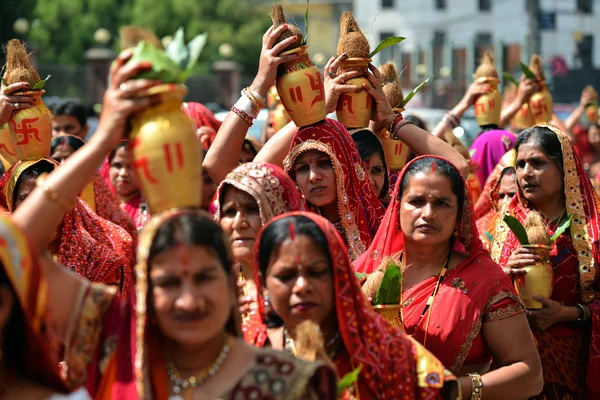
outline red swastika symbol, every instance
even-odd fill
[[[141,171],[147,180],[152,184],[156,184],[159,182],[151,175],[149,170],[148,159],[144,157],[134,161],[134,166],[137,170],[141,170]]]
[[[548,113],[548,108],[544,101],[545,100],[539,100],[531,103],[533,110],[534,115],[540,115],[544,113]]]
[[[488,102],[488,109],[494,109],[495,107],[495,99],[490,99]]]
[[[486,112],[485,111],[485,105],[481,103],[476,103],[474,108],[476,117],[478,114]]]
[[[16,154],[10,151],[6,144],[0,144],[0,149],[2,149],[7,153],[11,155],[16,155]]]
[[[336,111],[342,111],[346,105],[350,114],[354,114],[353,107],[353,100],[351,96],[347,94],[341,94],[339,98],[337,106]]]
[[[39,130],[29,125],[37,121],[40,117],[36,117],[32,118],[23,119],[20,127],[13,119],[9,120],[13,127],[13,131],[18,135],[19,139],[16,145],[24,145],[28,144],[29,140],[35,138],[36,140],[41,142],[41,139],[39,137]]]
[[[325,99],[321,75],[317,70],[316,77],[310,74],[306,74],[310,81],[310,86],[312,90],[317,92],[317,96],[315,97],[311,103],[311,106],[320,101],[324,101]]]

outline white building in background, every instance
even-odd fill
[[[354,13],[361,28],[371,42],[372,48],[386,36],[403,36],[407,39],[400,44],[384,51],[375,60],[376,64],[393,60],[399,68],[404,70],[402,79],[405,86],[412,87],[430,75],[434,75],[436,80],[435,88],[444,87],[444,97],[430,96],[431,103],[441,106],[446,102],[455,101],[458,94],[463,93],[484,51],[489,49],[495,53],[497,70],[517,73],[520,59],[528,63],[529,57],[528,43],[530,0],[354,0]],[[539,20],[541,54],[548,72],[562,73],[567,69],[579,69],[583,65],[591,65],[600,69],[600,0],[539,0],[540,16]]]

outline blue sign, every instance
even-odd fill
[[[538,15],[538,21],[540,30],[555,30],[556,28],[556,13],[554,12],[546,12],[540,11]]]

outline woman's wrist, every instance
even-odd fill
[[[578,320],[580,316],[580,312],[577,306],[562,306],[561,313],[561,320],[565,322],[573,322],[578,321]]]
[[[266,98],[268,91],[272,85],[268,84],[264,79],[260,78],[259,79],[258,75],[249,87],[252,91],[254,91],[264,98]]]
[[[383,118],[381,122],[381,126],[389,129],[390,127],[393,129],[392,123],[393,124],[398,114],[392,112],[392,113],[387,115]]]

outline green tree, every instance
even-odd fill
[[[16,20],[20,18],[24,18],[31,23],[31,21],[36,0],[4,0],[0,2],[0,14],[2,21],[0,24],[0,43],[4,44],[13,38],[18,37],[13,29],[13,25]],[[3,54],[0,55],[0,59],[4,59]]]

